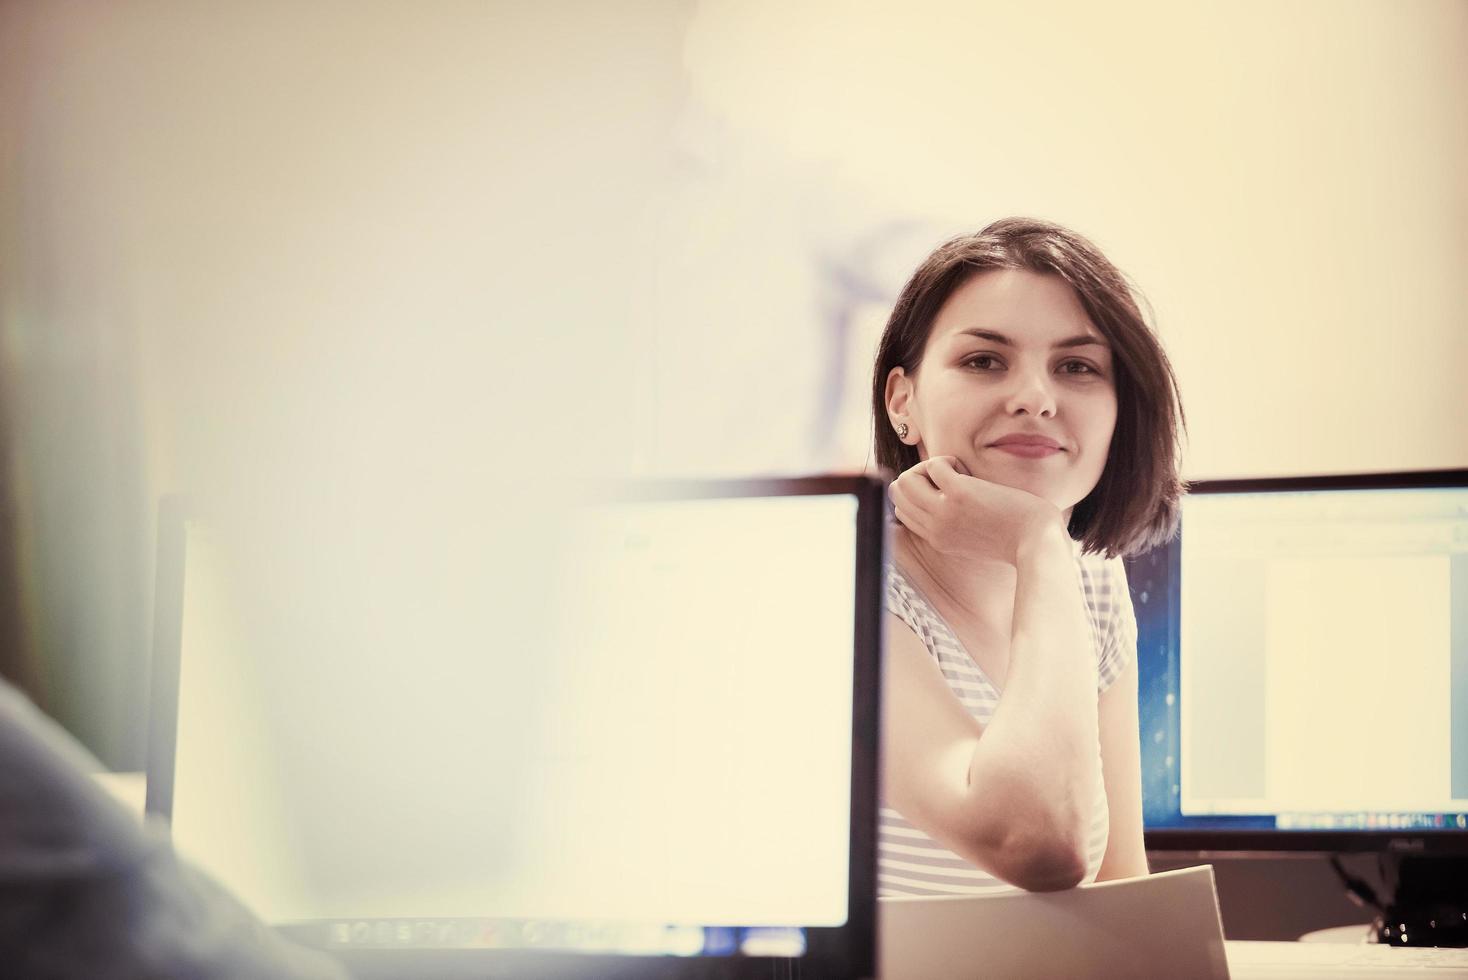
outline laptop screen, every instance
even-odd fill
[[[263,920],[338,950],[499,950],[647,957],[808,957],[868,921],[880,566],[880,487],[872,481],[845,479],[652,487],[564,512],[535,556],[505,555],[503,566],[525,571],[515,587],[497,578],[475,588],[427,586],[370,567],[352,588],[340,582],[271,606],[275,621],[261,624],[226,534],[197,517],[181,516],[176,689],[170,793],[150,790],[150,808],[168,814],[177,849],[230,886]]]

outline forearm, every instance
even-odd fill
[[[969,769],[969,788],[976,800],[986,800],[997,833],[1015,849],[1084,857],[1096,787],[1101,786],[1098,731],[1096,664],[1089,620],[1068,539],[1062,534],[1039,537],[1017,555],[1017,578],[1008,669],[1004,690],[990,722],[974,750]]]

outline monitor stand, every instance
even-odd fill
[[[1374,922],[1378,943],[1402,946],[1437,946],[1468,947],[1468,855],[1432,856],[1389,854],[1386,858],[1385,879],[1386,893],[1381,895],[1383,911]]]

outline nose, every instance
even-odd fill
[[[1056,402],[1052,381],[1047,370],[1013,370],[1011,374],[1012,389],[1007,393],[1005,409],[1011,416],[1023,415],[1050,418],[1056,415]]]

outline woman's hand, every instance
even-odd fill
[[[925,460],[903,472],[891,485],[889,490],[897,520],[936,551],[961,559],[994,560],[1015,564],[1022,548],[1053,530],[1066,531],[1062,512],[1047,500],[1025,491],[972,477],[957,457],[941,456]]]

